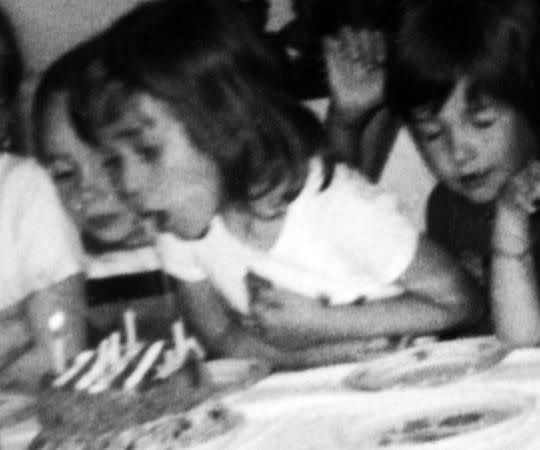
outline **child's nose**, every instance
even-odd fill
[[[100,171],[89,171],[88,173],[84,173],[80,182],[80,194],[83,201],[86,202],[98,201],[111,196],[113,190],[113,186],[108,179],[106,174]]]
[[[465,130],[457,130],[452,133],[452,138],[450,143],[452,160],[459,166],[463,166],[475,159],[477,154],[476,147],[473,137],[468,134]]]
[[[145,174],[131,164],[124,164],[121,176],[119,188],[124,198],[130,203],[137,204],[145,188]]]

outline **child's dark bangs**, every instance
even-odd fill
[[[103,130],[121,121],[134,97],[134,92],[121,83],[99,75],[90,74],[90,76],[81,82],[77,89],[71,93],[69,104],[70,114],[73,120],[75,129],[80,138],[94,146],[99,147],[102,139]]]
[[[451,93],[459,78],[459,69],[452,64],[450,59],[433,48],[429,48],[429,43],[423,42],[416,48],[412,47],[407,49],[392,62],[388,72],[387,85],[387,92],[389,100],[397,111],[405,118],[409,117],[412,110],[422,107],[438,110]]]

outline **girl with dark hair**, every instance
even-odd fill
[[[65,348],[65,357],[69,358],[80,351],[85,342],[84,313],[84,298],[81,251],[78,235],[64,211],[52,184],[45,171],[32,160],[14,155],[23,153],[18,146],[22,143],[15,138],[14,127],[16,123],[17,99],[23,71],[21,57],[13,31],[7,17],[0,11],[0,283],[0,327],[2,334],[0,345],[0,383],[18,382],[27,383],[36,387],[42,374],[53,369],[53,343],[55,339],[48,320],[57,312],[61,312],[60,318]]]
[[[101,40],[95,39],[79,45],[58,58],[45,72],[41,78],[34,97],[33,120],[34,146],[36,157],[49,171],[66,209],[81,233],[86,263],[86,287],[89,309],[89,328],[91,341],[99,341],[122,323],[122,314],[128,306],[137,313],[139,335],[143,338],[154,338],[169,334],[169,323],[175,318],[172,291],[173,282],[161,270],[159,257],[155,248],[156,231],[150,219],[142,219],[120,197],[109,177],[101,156],[79,137],[68,114],[70,86],[100,54]]]
[[[441,250],[416,232],[395,208],[395,203],[348,167],[334,163],[324,151],[324,143],[316,120],[283,92],[279,79],[279,67],[250,29],[219,1],[186,0],[148,3],[125,16],[106,33],[103,61],[89,69],[72,90],[71,111],[78,132],[102,152],[111,177],[126,200],[145,216],[157,217],[164,232],[160,243],[166,270],[182,280],[183,305],[197,330],[213,354],[266,358],[277,367],[297,367],[359,358],[375,343],[388,344],[388,337],[440,332],[474,318],[473,298],[477,293],[464,275]]]
[[[404,11],[389,49],[387,76],[387,100],[408,126],[421,154],[440,182],[430,198],[428,208],[428,228],[431,236],[463,260],[464,265],[488,285],[492,302],[492,320],[500,337],[515,344],[538,344],[540,340],[540,307],[538,285],[538,267],[540,222],[536,213],[540,197],[539,128],[540,94],[540,19],[537,2],[533,0],[459,0],[441,2],[436,0],[404,1]]]

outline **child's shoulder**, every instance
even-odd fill
[[[341,195],[347,192],[355,192],[355,195],[360,195],[364,197],[370,197],[382,191],[368,180],[368,178],[357,169],[344,163],[337,163],[333,165],[331,169],[326,169],[323,161],[319,158],[313,158],[310,163],[309,175],[306,184],[307,190],[323,192],[329,195]],[[330,178],[325,178],[328,174],[325,170],[329,170]]]
[[[404,227],[409,227],[409,222],[401,210],[397,197],[393,194],[373,184],[356,169],[343,164],[337,164],[334,169],[332,178],[325,187],[321,184],[324,180],[324,171],[317,161],[313,166],[305,188],[297,202],[293,207],[292,216],[299,217],[303,224],[314,222],[319,230],[325,229],[335,233],[336,227],[356,228],[359,230],[378,222],[397,223]]]
[[[17,186],[23,186],[27,190],[31,187],[41,183],[45,180],[47,183],[48,177],[46,171],[32,158],[7,154],[0,155],[0,182],[2,185]]]

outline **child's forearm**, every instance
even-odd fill
[[[540,341],[540,316],[539,289],[533,252],[533,243],[529,228],[529,219],[527,215],[520,217],[502,208],[498,208],[492,240],[492,255],[490,285],[493,321],[497,335],[506,342],[515,345],[537,345]]]
[[[386,339],[382,339],[366,340],[361,339],[319,344],[293,351],[287,352],[287,359],[282,360],[281,364],[278,368],[285,370],[295,370],[313,367],[343,363],[358,362],[374,356],[389,349],[389,345],[395,345]]]
[[[424,299],[416,294],[406,293],[396,298],[368,302],[362,305],[349,305],[329,307],[323,315],[313,317],[312,323],[308,325],[313,337],[322,341],[335,341],[361,339],[400,335],[417,335],[441,332],[456,324],[458,320],[453,319],[454,313],[453,309],[445,305],[436,303],[429,299]]]

